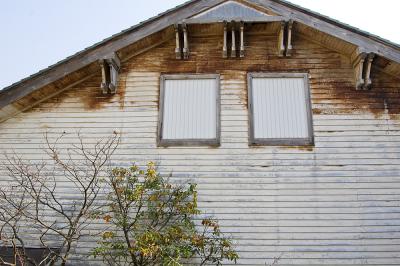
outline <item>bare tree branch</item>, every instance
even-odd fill
[[[11,265],[30,263],[34,265],[65,265],[69,258],[74,247],[84,234],[85,230],[92,224],[91,215],[100,208],[96,202],[103,185],[100,180],[101,174],[106,172],[112,156],[120,142],[120,138],[117,133],[105,139],[101,139],[91,146],[85,144],[82,134],[78,133],[78,145],[71,144],[69,149],[60,149],[59,147],[63,142],[65,134],[61,134],[52,142],[47,132],[44,137],[45,141],[45,151],[51,162],[44,160],[38,162],[24,161],[19,154],[5,155],[6,160],[2,162],[0,166],[8,173],[12,186],[7,190],[0,188],[0,241],[2,246],[12,246],[14,255],[14,262],[5,262],[0,253],[0,264]],[[40,262],[35,262],[27,256],[25,244],[21,233],[27,224],[32,224],[38,232],[37,244],[47,250],[47,254]],[[67,190],[57,181],[67,181]],[[54,241],[59,244],[54,247]]]

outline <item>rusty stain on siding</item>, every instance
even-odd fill
[[[113,104],[118,103],[121,110],[123,109],[125,104],[126,78],[126,74],[122,73],[119,80],[117,92],[116,94],[103,94],[100,88],[101,80],[101,76],[97,75],[92,78],[77,85],[68,90],[61,93],[24,112],[39,112],[45,109],[50,109],[57,108],[60,104],[70,102],[67,100],[75,98],[80,100],[77,102],[82,102],[85,110],[96,110],[104,108],[108,104]],[[75,102],[70,101],[71,105]]]
[[[305,151],[314,151],[314,146],[309,145],[307,146],[279,146],[280,149],[287,149],[285,150],[295,149]]]
[[[224,86],[228,86],[234,82],[236,82],[240,87],[239,100],[242,105],[247,109],[247,104],[248,100],[247,93],[248,95],[247,88],[247,72],[245,71],[239,71],[227,70],[225,71],[221,71],[221,82],[224,82]],[[236,92],[232,94],[237,94]]]
[[[174,52],[176,41],[172,38],[150,50],[132,58],[123,64],[117,95],[103,95],[99,88],[101,81],[100,73],[94,77],[55,97],[47,102],[46,108],[54,107],[67,100],[66,97],[76,98],[83,103],[85,110],[97,110],[118,104],[120,109],[124,109],[125,105],[126,77],[128,72],[154,72],[166,74],[177,74],[192,73],[211,74],[220,73],[222,81],[228,84],[233,81],[244,81],[240,85],[240,91],[232,92],[239,99],[239,103],[247,109],[248,100],[247,89],[247,72],[298,72],[310,74],[310,85],[313,115],[332,114],[372,113],[377,117],[388,114],[391,119],[399,119],[400,109],[400,86],[394,79],[376,71],[372,72],[373,85],[371,91],[358,91],[354,90],[353,70],[349,60],[344,60],[343,55],[313,43],[301,36],[294,33],[294,42],[295,48],[292,56],[283,58],[276,55],[276,37],[260,31],[256,26],[248,28],[246,32],[245,51],[246,57],[222,59],[222,34],[212,34],[208,31],[200,31],[190,35],[190,58],[186,60],[176,60]],[[298,146],[294,147],[280,147],[285,150],[289,148],[308,151],[313,151],[314,147],[308,146]],[[146,105],[159,107],[159,94],[156,100],[146,101]],[[132,98],[128,103],[133,106],[143,105]],[[158,95],[160,86],[158,79]]]
[[[100,88],[101,78],[100,76],[96,77],[95,81],[90,81],[92,86],[90,90],[79,94],[79,90],[80,89],[76,90],[77,95],[81,100],[84,104],[84,108],[87,110],[95,110],[104,108],[106,104],[113,103],[118,103],[120,108],[123,109],[125,104],[125,93],[126,89],[125,78],[126,75],[120,73],[120,79],[118,83],[118,86],[116,94],[103,94]]]
[[[130,71],[173,73],[220,73],[226,75],[226,79],[243,79],[246,84],[240,94],[240,103],[247,107],[247,72],[303,72],[310,73],[310,81],[312,96],[313,107],[313,114],[342,114],[367,112],[379,117],[387,113],[391,119],[398,119],[400,112],[399,84],[394,82],[393,77],[387,78],[384,73],[377,72],[375,68],[372,73],[373,83],[372,91],[354,91],[353,71],[349,59],[342,54],[312,42],[294,30],[293,41],[294,48],[292,57],[284,58],[276,56],[276,26],[273,22],[266,25],[257,24],[246,26],[245,45],[245,57],[222,59],[222,27],[211,25],[192,26],[189,40],[191,53],[189,60],[177,60],[174,53],[175,45],[172,28],[156,34],[139,45],[143,48],[155,42],[161,38],[166,41],[143,53],[132,58],[123,64],[122,72],[126,73]],[[100,77],[99,75],[53,98],[46,102],[46,108],[56,107],[63,101],[63,97],[79,97],[83,103],[86,110],[97,110],[118,102],[121,109],[125,107],[125,80],[121,79],[117,95],[102,95],[99,88]],[[81,73],[91,73],[99,71],[98,64],[93,64]],[[55,82],[50,86],[53,91],[60,89],[68,82]],[[375,63],[378,66],[384,67],[387,63],[378,57]],[[35,97],[39,99],[47,92],[42,90]],[[40,110],[40,105],[33,109]],[[73,75],[81,77],[78,72]],[[158,100],[153,102],[158,106]],[[130,53],[124,50],[125,55]],[[134,101],[128,103],[135,105]],[[26,102],[32,102],[28,98]]]
[[[349,82],[346,84],[339,84],[335,87],[328,87],[323,88],[325,84],[318,85],[321,89],[317,92],[314,91],[312,95],[312,102],[319,105],[319,108],[313,108],[313,114],[349,114],[357,112],[364,112],[373,114],[377,119],[385,114],[389,115],[391,119],[397,119],[397,115],[400,114],[400,100],[399,85],[384,77],[380,79],[372,77],[372,85],[371,90],[365,91],[359,91],[355,90],[353,83]]]

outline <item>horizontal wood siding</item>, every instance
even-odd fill
[[[400,257],[400,103],[399,84],[374,70],[372,76],[374,85],[371,91],[354,91],[352,68],[348,58],[295,35],[293,56],[288,58],[276,57],[276,36],[247,30],[245,59],[222,59],[222,35],[190,37],[191,55],[189,61],[174,60],[174,40],[136,57],[124,64],[117,96],[105,96],[100,93],[100,77],[96,76],[5,122],[0,125],[0,147],[3,152],[14,150],[27,159],[36,160],[43,158],[43,133],[49,131],[51,139],[65,131],[67,135],[62,145],[66,146],[77,141],[74,132],[80,131],[90,142],[116,131],[122,134],[122,142],[114,159],[121,165],[128,166],[132,161],[142,165],[151,160],[158,162],[160,171],[165,174],[173,173],[172,180],[178,182],[193,181],[199,184],[199,206],[208,215],[220,220],[223,231],[232,236],[240,253],[239,265],[266,265],[276,257],[281,257],[278,265],[400,265]],[[309,73],[310,81],[315,143],[313,147],[290,147],[270,146],[248,147],[247,72],[292,72]],[[156,147],[157,133],[160,74],[191,73],[221,74],[221,147]],[[82,265],[96,262],[84,256],[97,241],[90,238],[83,238],[73,262]],[[68,195],[70,184],[60,176],[59,186]]]

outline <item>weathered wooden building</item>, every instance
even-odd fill
[[[199,205],[205,212],[220,220],[223,230],[234,238],[240,255],[239,265],[264,265],[280,255],[279,265],[400,265],[400,47],[388,41],[281,0],[193,0],[130,28],[2,90],[0,94],[0,146],[2,151],[15,150],[25,158],[34,160],[42,157],[43,132],[54,134],[79,132],[94,139],[118,131],[123,139],[116,156],[123,166],[133,161],[143,164],[148,161],[157,161],[163,173],[173,173],[173,179],[190,178],[199,184]],[[96,240],[84,239],[76,250],[75,264],[87,265],[91,262],[85,255]],[[68,188],[68,181],[59,185]]]

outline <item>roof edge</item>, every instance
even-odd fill
[[[70,56],[56,63],[4,88],[0,92],[0,109],[24,97],[32,92],[49,84],[61,78],[67,74],[72,73],[88,65],[110,53],[110,51],[115,52],[132,43],[152,34],[184,19],[220,4],[228,0],[191,0],[150,18],[109,37]],[[283,16],[292,16],[297,19],[300,23],[307,22],[306,25],[354,44],[361,47],[360,44],[364,44],[373,52],[395,62],[400,63],[400,45],[375,35],[351,26],[329,17],[302,7],[285,0],[243,0],[247,3],[269,9]],[[339,28],[337,34],[334,28]],[[315,21],[311,21],[307,18],[315,19]]]
[[[320,13],[298,5],[286,0],[269,0],[271,1],[282,4],[299,11],[305,13],[339,27],[353,32],[381,43],[387,46],[389,46],[400,51],[400,44],[396,43],[384,38],[377,35],[361,29],[350,25],[326,15]]]
[[[179,9],[184,8],[189,5],[197,1],[198,0],[189,0],[182,4],[158,14],[146,20],[140,22],[126,29],[125,29],[118,33],[114,34],[109,37],[97,42],[92,45],[81,50],[41,70],[7,86],[0,90],[0,97],[5,93],[14,87],[22,84],[28,80],[33,79],[51,69],[69,61],[74,58],[84,54],[103,45],[105,45],[109,42],[115,40],[115,39],[131,32],[141,27],[143,27],[147,24],[152,22],[170,13],[178,11]]]

